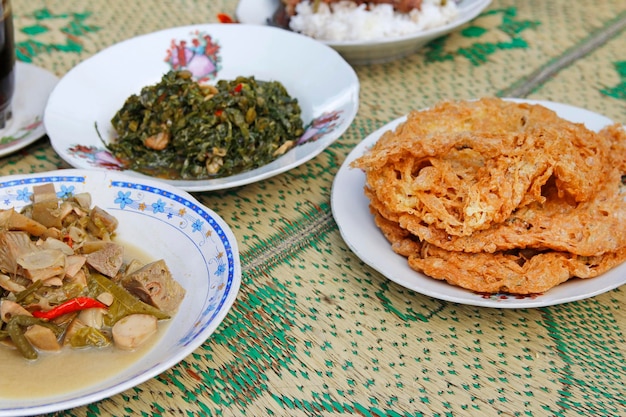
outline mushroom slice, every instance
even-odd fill
[[[0,225],[7,230],[23,231],[34,236],[40,236],[48,230],[44,225],[22,214],[17,212],[12,207],[11,209],[0,211]]]
[[[67,277],[73,278],[78,272],[82,270],[82,268],[86,261],[85,257],[81,255],[71,255],[66,257],[66,270],[65,272]]]
[[[104,316],[106,313],[106,309],[96,308],[90,308],[81,311],[78,315],[77,318],[87,326],[92,327],[96,329],[102,329],[104,322]]]
[[[8,276],[4,274],[0,273],[0,287],[4,289],[13,293],[17,293],[25,290],[27,288],[26,287],[18,283],[13,280]]]
[[[39,247],[46,249],[54,249],[59,250],[66,255],[73,255],[74,251],[69,245],[62,241],[55,238],[49,237],[39,243]]]
[[[51,200],[57,201],[57,196],[54,184],[52,183],[44,183],[46,184],[37,185],[33,186],[33,202],[37,203],[42,201]]]
[[[19,315],[31,316],[33,315],[22,306],[18,303],[10,300],[4,299],[0,305],[0,316],[3,322],[8,323],[11,317]]]
[[[111,306],[115,299],[113,295],[114,294],[112,294],[108,292],[104,292],[99,294],[96,298],[97,300],[101,302],[107,306]]]
[[[121,285],[144,302],[155,307],[169,315],[173,315],[177,310],[185,295],[186,291],[173,277],[164,260],[163,259],[150,263],[122,278]]]
[[[109,277],[115,277],[123,264],[123,247],[117,243],[108,242],[103,245],[101,249],[97,250],[86,255],[87,263],[99,272]]]
[[[65,283],[74,285],[78,288],[84,288],[88,286],[87,277],[87,275],[84,269],[80,269],[77,273],[72,276],[70,276],[66,275],[65,279]]]
[[[86,192],[82,192],[84,193],[79,193],[74,195],[74,199],[78,204],[81,208],[88,210],[90,209],[92,202],[91,194]]]
[[[71,345],[71,340],[82,328],[86,327],[85,323],[78,319],[79,318],[74,318],[69,325],[68,325],[63,338],[63,345]]]
[[[17,259],[24,254],[31,253],[40,249],[31,241],[29,235],[24,232],[15,231],[15,232],[2,231],[0,234],[0,269],[5,272],[11,274],[16,274],[18,271],[18,264]]]
[[[31,326],[25,331],[24,335],[33,346],[41,350],[50,351],[57,351],[61,349],[61,346],[58,341],[56,336],[52,330],[46,327],[36,324]]]
[[[115,345],[121,349],[132,350],[138,347],[149,339],[157,330],[157,317],[146,314],[131,314],[120,319],[112,328],[112,334]]]
[[[32,208],[32,218],[46,227],[54,227],[59,229],[62,228],[62,218],[58,215],[59,203],[57,199],[48,199],[33,203]]]
[[[28,253],[21,256],[17,259],[17,263],[24,269],[24,275],[34,282],[40,280],[44,281],[54,277],[65,275],[65,262],[66,256],[62,251],[54,249],[41,249],[41,250]]]
[[[106,211],[97,206],[94,206],[90,213],[90,221],[87,226],[88,230],[95,236],[101,239],[109,237],[118,227],[118,220]]]

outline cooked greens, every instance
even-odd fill
[[[253,77],[238,77],[233,80],[220,80],[214,85],[203,85],[194,81],[188,71],[169,71],[157,84],[144,87],[138,95],[131,95],[112,119],[112,125],[119,136],[106,146],[127,168],[162,178],[175,179],[208,179],[228,176],[259,167],[272,161],[292,148],[304,131],[300,107],[297,99],[291,97],[281,83],[276,81],[258,81]]]

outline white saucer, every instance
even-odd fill
[[[16,88],[12,105],[12,117],[7,123],[6,127],[0,130],[0,157],[4,156],[23,148],[38,140],[46,133],[43,124],[43,114],[50,93],[58,81],[57,77],[49,71],[30,64],[16,61]]]

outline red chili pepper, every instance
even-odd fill
[[[219,117],[220,116],[223,114],[223,110],[222,109],[218,109],[215,111],[215,115]]]
[[[217,19],[218,19],[220,23],[235,23],[234,19],[227,14],[223,13],[218,13],[217,15]]]
[[[75,297],[47,311],[33,311],[32,315],[37,318],[48,319],[53,319],[66,314],[91,308],[107,308],[106,305],[95,299],[88,297]]]
[[[236,93],[238,93],[242,90],[243,86],[242,83],[240,83],[232,90]]]

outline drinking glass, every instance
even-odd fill
[[[14,34],[12,9],[10,0],[2,0],[0,8],[1,15],[0,26],[0,129],[4,128],[11,117],[12,112],[11,109],[12,100],[15,88],[15,64],[16,58],[14,46]]]

